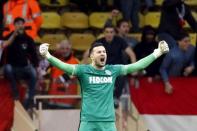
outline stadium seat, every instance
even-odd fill
[[[197,0],[184,0],[187,5],[196,6],[197,6]]]
[[[146,14],[144,20],[144,24],[146,25],[150,25],[156,28],[157,28],[160,22],[160,18],[161,14],[160,12],[150,12]]]
[[[139,43],[141,40],[142,34],[140,33],[132,33],[128,35],[130,36],[129,37],[135,38]]]
[[[94,12],[90,14],[89,19],[89,23],[90,27],[97,28],[98,29],[102,29],[103,28],[106,21],[109,17],[109,13],[107,12]]]
[[[53,7],[65,6],[69,4],[69,0],[58,0],[59,4],[51,4],[50,1],[52,0],[39,0],[40,4]]]
[[[92,34],[85,34],[77,33],[73,33],[69,38],[70,43],[71,41],[72,47],[75,51],[76,50],[80,51],[84,51],[90,48],[91,45],[95,40],[96,39],[94,35]]]
[[[104,34],[102,32],[100,35],[99,33],[96,37],[96,39],[99,39],[104,37]]]
[[[196,12],[192,12],[192,15],[195,19],[197,22],[197,13]],[[189,24],[186,22],[186,25],[183,27],[187,28],[190,28]]]
[[[42,38],[42,43],[49,43],[50,45],[50,49],[52,50],[56,49],[56,44],[65,39],[67,39],[67,37],[63,34],[45,34]]]
[[[144,23],[145,21],[145,16],[143,14],[139,13],[139,26],[142,27],[146,24]]]
[[[197,38],[197,33],[191,33],[189,34],[191,42],[192,45],[196,46]]]
[[[42,15],[44,20],[43,21],[43,25],[42,23],[41,28],[46,29],[56,29],[61,28],[60,16],[55,12],[43,12]]]
[[[161,6],[164,0],[155,0],[155,5],[160,6]]]
[[[89,27],[88,22],[88,17],[85,13],[79,12],[68,12],[64,13],[61,17],[61,20],[62,26],[73,29],[87,29]]]

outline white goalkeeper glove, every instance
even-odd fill
[[[48,43],[44,43],[40,45],[39,50],[39,51],[41,55],[42,56],[46,58],[50,58],[51,56],[48,50],[49,48],[49,44]]]
[[[153,54],[155,57],[156,58],[160,57],[161,55],[166,53],[169,52],[169,48],[167,43],[165,43],[167,42],[163,40],[159,42],[158,47],[158,48],[154,50]]]

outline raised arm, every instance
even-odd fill
[[[69,75],[73,75],[75,67],[76,66],[72,64],[68,64],[63,62],[51,55],[48,51],[49,44],[47,43],[43,43],[45,44],[40,45],[39,50],[40,54],[44,57],[47,58],[48,61],[54,66],[55,66],[60,69],[67,73]]]
[[[12,44],[12,43],[17,35],[17,31],[14,31],[13,33],[7,40],[3,41],[2,47],[3,49]]]
[[[160,41],[159,44],[158,48],[154,50],[154,52],[153,53],[138,61],[136,63],[130,64],[123,66],[122,74],[125,74],[123,75],[135,72],[139,70],[141,70],[147,67],[148,66],[155,60],[163,54],[169,52],[169,48],[167,43],[164,41]]]

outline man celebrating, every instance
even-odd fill
[[[115,113],[113,99],[113,94],[115,79],[120,75],[125,75],[145,68],[157,58],[163,54],[169,51],[168,45],[165,41],[159,42],[158,49],[155,49],[153,53],[133,64],[123,65],[106,65],[107,56],[106,51],[102,43],[94,43],[90,49],[89,54],[92,61],[90,65],[77,65],[67,64],[62,62],[48,53],[48,48],[49,44],[46,43],[41,45],[39,50],[41,55],[46,58],[53,65],[57,67],[65,72],[70,75],[73,75],[77,77],[80,83],[81,87],[82,103],[80,121],[81,121],[79,131],[91,131],[95,130],[106,131],[116,131],[115,120]]]

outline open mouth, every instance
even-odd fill
[[[100,61],[103,62],[104,62],[105,58],[101,58]]]

